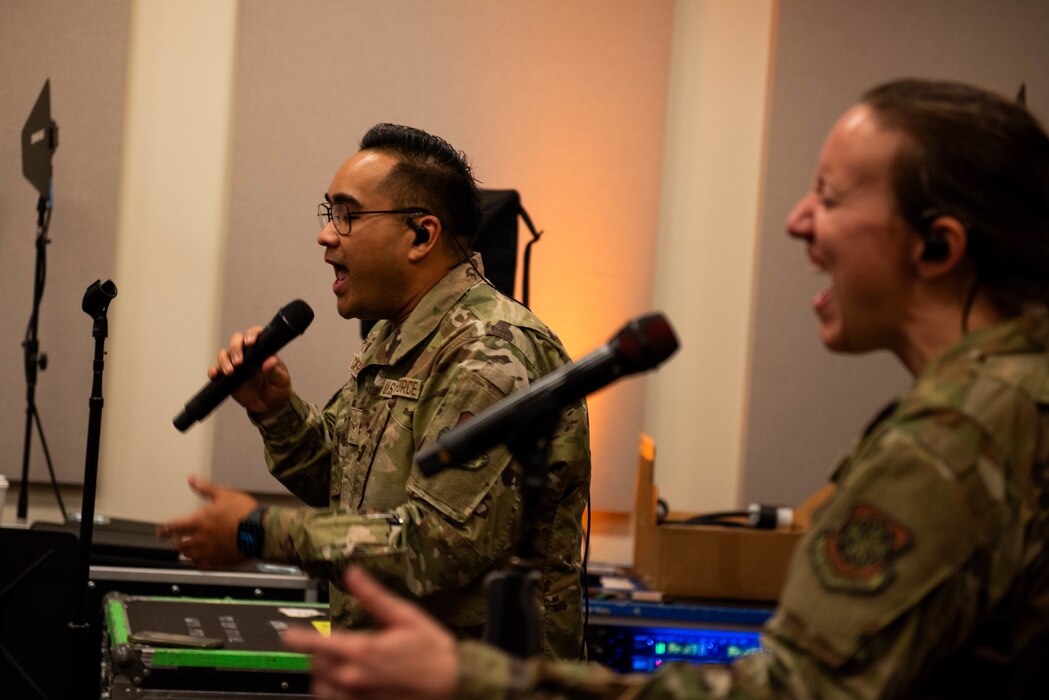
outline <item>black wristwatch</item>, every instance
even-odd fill
[[[263,517],[267,511],[267,507],[258,507],[247,516],[239,522],[237,532],[237,547],[240,552],[251,558],[261,558],[263,549],[264,537]]]

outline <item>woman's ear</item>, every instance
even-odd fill
[[[922,244],[917,250],[917,267],[920,275],[926,278],[940,277],[956,269],[965,258],[968,247],[968,233],[965,227],[957,218],[947,215],[936,215],[928,224],[924,232],[921,232]]]

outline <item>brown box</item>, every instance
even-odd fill
[[[759,530],[731,527],[657,524],[657,488],[653,482],[655,448],[651,438],[642,434],[635,506],[635,572],[651,590],[672,596],[768,601],[777,601],[796,544],[802,535],[802,530]]]

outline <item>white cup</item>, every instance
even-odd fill
[[[7,491],[9,484],[5,476],[0,475],[0,523],[2,523],[4,506]]]

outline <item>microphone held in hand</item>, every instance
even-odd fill
[[[233,374],[217,376],[186,403],[184,409],[173,421],[176,428],[183,432],[196,422],[204,418],[257,371],[265,360],[276,353],[291,340],[305,331],[314,318],[314,311],[303,300],[294,300],[280,309],[272,320],[259,334],[254,345],[245,349],[243,363],[235,368]]]
[[[660,314],[650,314],[632,321],[625,326],[605,345],[576,362],[544,376],[525,389],[504,399],[473,418],[446,432],[432,445],[416,454],[416,462],[425,475],[431,475],[447,466],[464,462],[494,445],[509,440],[543,414],[554,411],[599,389],[623,376],[655,368],[677,350],[678,342],[668,321]]]

